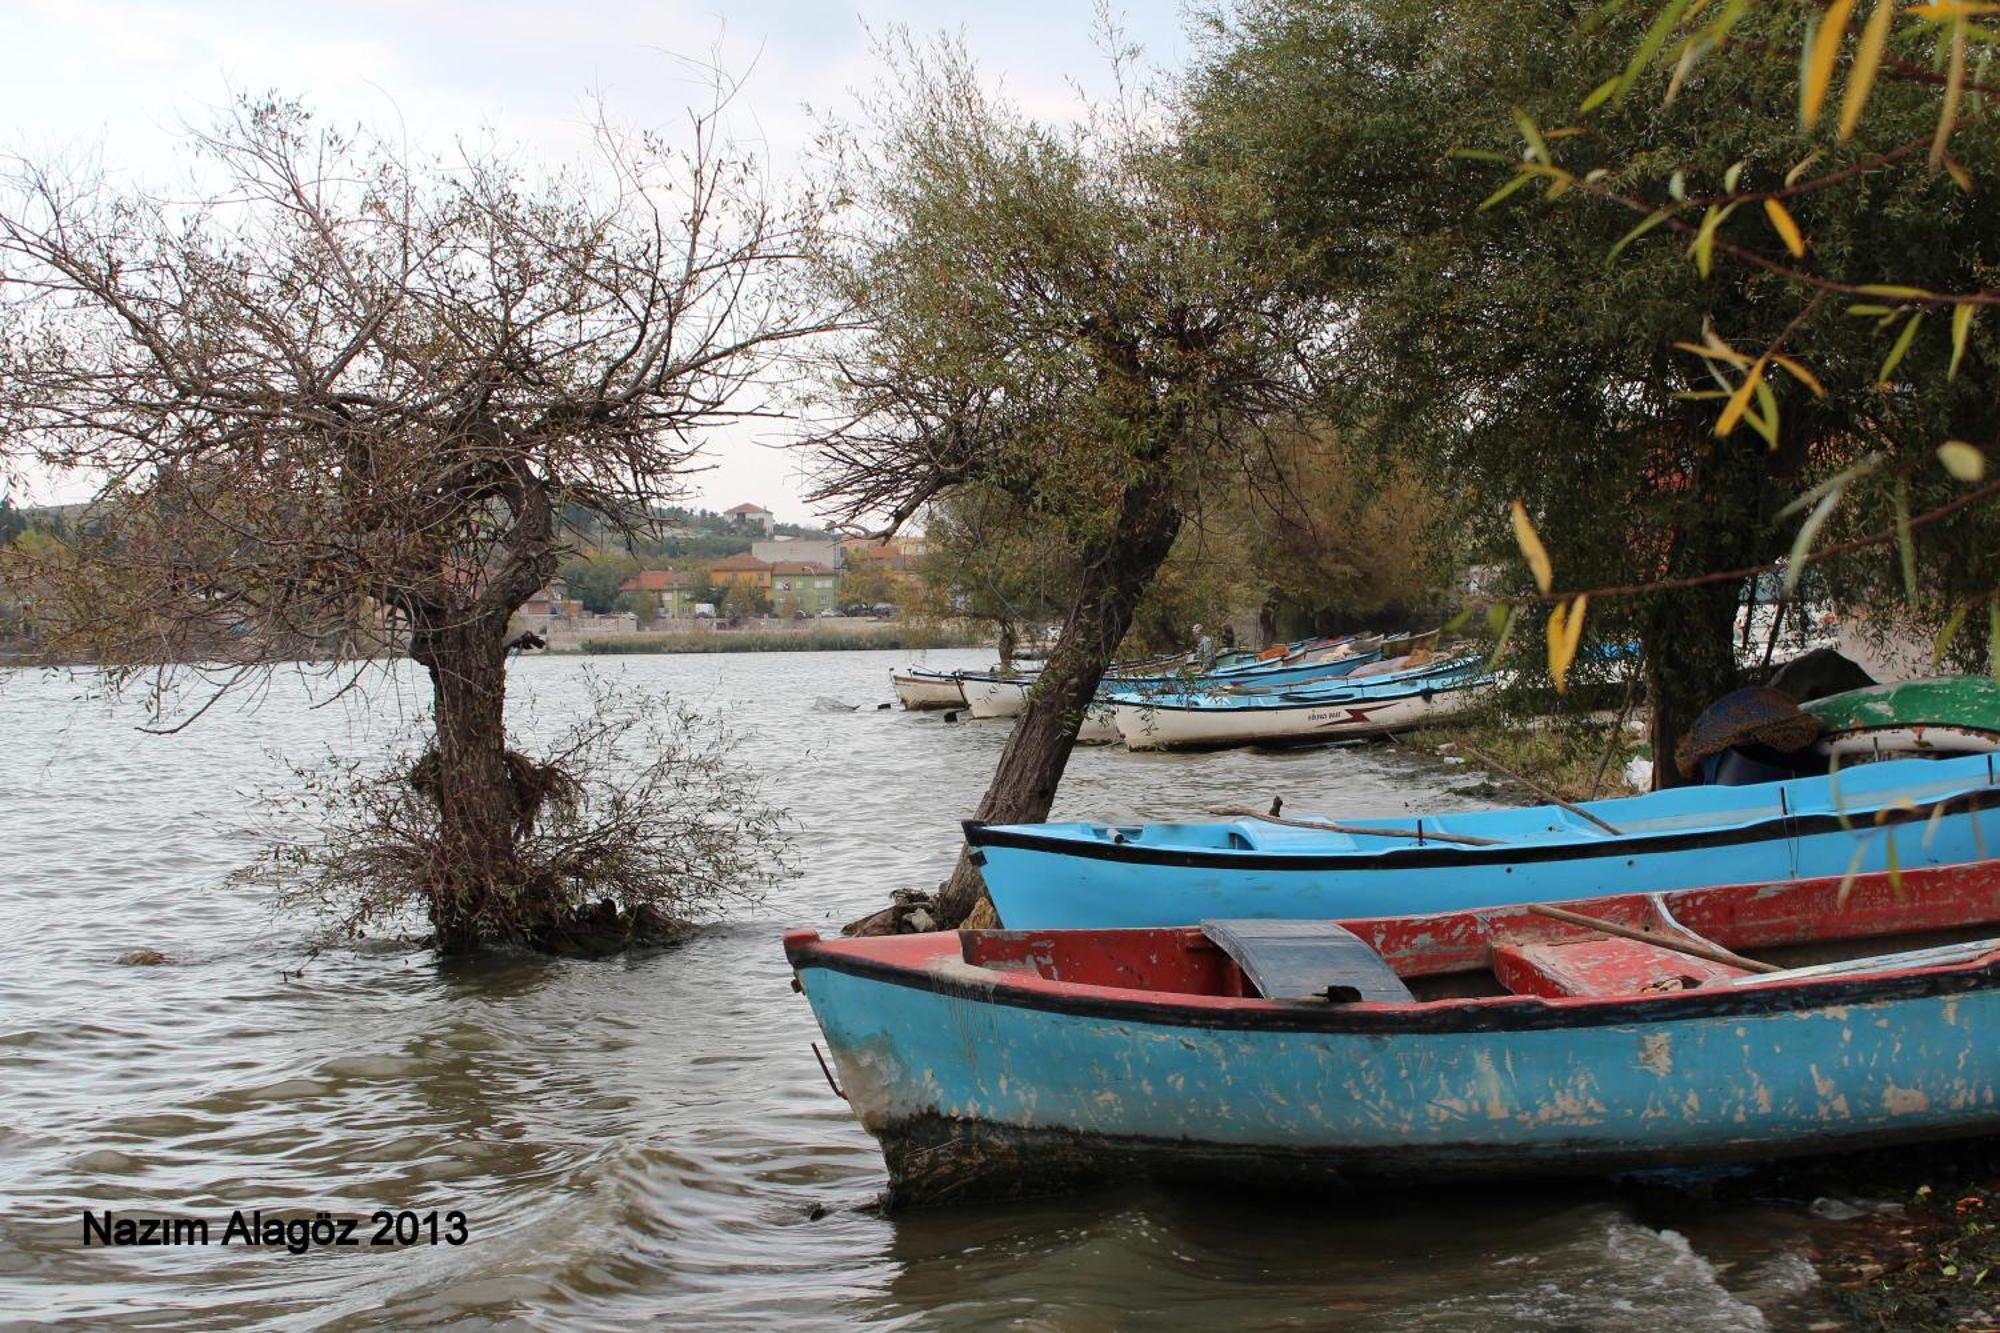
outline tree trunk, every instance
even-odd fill
[[[470,612],[437,617],[431,625],[419,623],[412,637],[412,656],[428,670],[433,686],[435,739],[414,780],[435,803],[438,819],[429,914],[440,953],[471,951],[483,936],[515,935],[529,905],[514,900],[521,887],[516,868],[517,841],[532,813],[512,769],[504,725],[506,616]]]
[[[1681,738],[1708,705],[1737,687],[1739,676],[1735,653],[1734,619],[1740,591],[1735,585],[1720,584],[1686,590],[1659,598],[1649,614],[1642,642],[1651,710],[1650,729],[1655,790],[1692,782],[1679,774],[1674,755]]]
[[[975,816],[982,821],[1008,823],[1040,821],[1048,815],[1084,714],[1130,625],[1136,603],[1171,550],[1183,519],[1165,480],[1146,479],[1129,486],[1122,498],[1120,521],[1114,536],[1085,553],[1083,578],[1056,645],[1010,737]],[[977,868],[963,849],[952,875],[940,890],[937,916],[942,928],[957,927],[984,898],[985,888]]]

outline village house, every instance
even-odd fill
[[[643,620],[672,619],[689,619],[694,616],[699,596],[692,577],[687,571],[671,569],[641,570],[621,585],[621,593],[629,596]]]
[[[772,605],[776,614],[786,616],[798,613],[813,617],[836,608],[839,602],[840,576],[838,571],[823,563],[807,561],[777,561],[770,568]]]
[[[740,586],[767,592],[771,590],[772,564],[747,553],[730,556],[713,562],[709,567],[710,584],[718,590],[734,586]]]
[[[569,599],[566,582],[561,579],[555,579],[538,591],[522,606],[517,614],[522,620],[530,622],[544,622],[552,620],[574,620],[583,617],[585,613],[581,601]]]
[[[775,516],[771,511],[753,503],[745,503],[725,511],[725,516],[735,526],[746,530],[759,531],[767,538],[774,532]]]

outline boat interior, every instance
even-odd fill
[[[1344,1003],[1407,1003],[1503,997],[1611,998],[1972,963],[2000,951],[2000,873],[1975,865],[1748,888],[1737,886],[1599,898],[1550,907],[1522,906],[1339,922],[1237,920],[1166,929],[960,932],[963,962],[995,971],[1032,973],[1048,981],[1170,995]]]

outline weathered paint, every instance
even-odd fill
[[[857,1115],[882,1141],[894,1184],[905,1198],[944,1197],[966,1188],[1013,1190],[1124,1170],[1349,1177],[1573,1172],[1821,1151],[2000,1131],[2000,1051],[1985,1033],[2000,1017],[2000,961],[1787,983],[1781,979],[1646,994],[1552,998],[1513,995],[1399,1004],[1268,1001],[1232,993],[1231,963],[1184,931],[954,934],[826,943],[806,933],[786,940]],[[1707,889],[1673,898],[1672,915],[1731,948],[1819,937],[1837,885],[1769,893]],[[1343,923],[1384,950],[1406,975],[1455,971],[1473,949],[1547,927],[1551,941],[1577,929],[1513,912]],[[1876,929],[1917,929],[1930,920],[2000,921],[1993,878],[1907,885],[1898,917],[1879,882],[1856,887]],[[1590,913],[1632,923],[1646,917],[1644,898],[1589,903]]]
[[[1802,710],[1820,720],[1823,733],[1816,749],[1844,757],[1906,753],[1982,753],[2000,749],[2000,684],[1986,676],[1957,676],[1884,684],[1828,696],[1802,705]]]
[[[1022,928],[1177,925],[1217,917],[1331,918],[1664,890],[1714,883],[1756,883],[1884,871],[1892,862],[1903,869],[1968,863],[2000,852],[2000,791],[1990,756],[1868,764],[1837,776],[1742,787],[1693,787],[1588,804],[1623,833],[1615,837],[1558,806],[1431,816],[1353,816],[1354,822],[1403,831],[1400,837],[1362,837],[1248,820],[1119,828],[1082,823],[967,827],[1000,920]],[[1419,825],[1431,833],[1497,838],[1494,846],[1467,846],[1417,838]],[[1911,814],[1949,796],[1952,800],[1936,818]]]

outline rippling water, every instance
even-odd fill
[[[283,677],[253,710],[211,716],[175,738],[139,735],[136,711],[87,702],[81,683],[25,672],[0,682],[0,1319],[147,1325],[622,1326],[632,1324],[1108,1329],[1146,1322],[1245,1328],[1582,1328],[1672,1324],[1683,1333],[1794,1323],[1813,1305],[1810,1199],[1719,1205],[1613,1187],[1270,1201],[1151,1191],[883,1216],[870,1208],[884,1177],[872,1143],[827,1089],[808,1046],[817,1033],[777,946],[783,928],[837,925],[945,872],[1004,739],[1004,727],[878,710],[896,653],[609,658],[594,667],[732,719],[741,751],[799,826],[802,873],[759,907],[672,950],[611,962],[440,963],[410,949],[321,955],[298,975],[307,928],[222,880],[254,853],[243,826],[251,792],[287,771],[274,754],[382,753],[421,699],[413,675],[315,708],[305,685]],[[1184,757],[1083,750],[1072,762],[1055,817],[1165,817],[1282,794],[1292,807],[1358,814],[1476,805],[1469,774],[1392,750],[1334,749]],[[84,1248],[85,1209],[225,1218],[235,1208],[364,1215],[378,1208],[464,1211],[469,1243],[400,1249]],[[586,698],[583,662],[545,657],[517,664],[512,686],[529,730],[556,731]],[[170,966],[117,966],[119,954],[142,947],[169,955]],[[979,653],[934,653],[933,664],[973,665]]]

